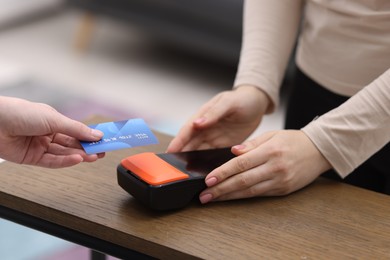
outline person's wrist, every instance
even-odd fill
[[[332,169],[332,165],[310,138],[303,130],[299,130],[300,133],[305,140],[304,142],[300,142],[306,144],[304,150],[307,151],[312,154],[311,158],[313,159],[310,161],[314,163],[313,168],[314,168],[318,169],[316,171],[319,175],[328,170]]]
[[[261,110],[260,112],[264,114],[268,111],[269,107],[272,103],[270,98],[267,93],[262,90],[261,88],[251,85],[241,85],[236,87],[235,86],[235,91],[243,91],[247,92],[247,94],[251,95],[251,96],[256,98],[261,106]]]

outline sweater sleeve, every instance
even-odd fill
[[[275,1],[265,0],[245,0],[244,5],[243,38],[239,65],[234,85],[235,88],[241,85],[250,85],[258,87],[266,93],[270,97],[272,104],[267,108],[267,113],[272,112],[279,101],[279,89],[284,76],[287,64],[294,45],[301,18],[302,1],[280,0]]]
[[[345,177],[371,156],[378,151],[390,141],[390,68],[387,71],[340,106],[334,109],[315,120],[310,123],[302,129],[305,133],[312,141],[341,177]]]

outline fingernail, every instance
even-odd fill
[[[201,124],[205,122],[206,120],[206,118],[204,117],[202,117],[197,119],[193,122],[196,124]]]
[[[91,133],[94,137],[101,138],[103,137],[103,132],[99,131],[101,130],[92,129]]]
[[[238,150],[242,150],[246,148],[247,147],[243,144],[239,144],[241,145],[236,145],[232,147],[233,149]]]
[[[217,178],[215,177],[211,177],[207,179],[206,178],[205,182],[208,187],[215,185],[217,182]]]
[[[201,194],[199,198],[201,203],[204,204],[210,202],[212,199],[212,194],[208,193],[202,195]]]

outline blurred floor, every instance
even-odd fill
[[[37,82],[44,82],[46,87],[53,89],[54,97],[58,99],[58,91],[65,91],[71,95],[88,98],[112,108],[145,118],[152,128],[174,136],[187,119],[205,102],[220,91],[230,89],[233,82],[235,71],[234,67],[220,64],[186,53],[162,46],[132,26],[102,18],[97,19],[90,45],[84,52],[77,51],[74,46],[76,32],[80,22],[81,13],[74,10],[66,10],[27,24],[0,30],[0,89],[30,81]],[[56,251],[63,250],[74,245],[64,241],[0,220],[0,258],[15,260],[45,259]],[[273,129],[282,129],[282,108],[271,116],[266,116],[262,125],[255,134]],[[118,113],[117,118],[113,114],[114,119],[121,119],[124,114]],[[41,241],[37,245],[34,241]]]

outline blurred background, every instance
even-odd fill
[[[48,103],[64,114],[78,120],[83,120],[94,115],[103,115],[118,121],[134,117],[141,117],[154,129],[174,136],[187,119],[204,103],[216,94],[232,87],[240,51],[243,0],[109,0],[28,0],[0,0],[0,95],[15,96],[35,101]],[[0,219],[0,259],[88,259],[88,249]],[[284,102],[274,114],[265,117],[262,126],[253,134],[282,128]],[[290,83],[287,75],[285,85]]]

